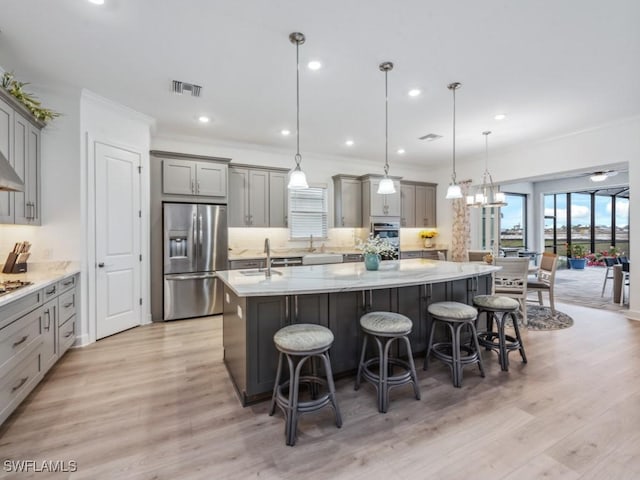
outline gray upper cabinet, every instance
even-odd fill
[[[163,193],[171,195],[183,195],[196,196],[219,197],[224,198],[227,194],[227,165],[222,163],[208,162],[185,159],[163,159]]]
[[[415,227],[419,228],[426,227],[434,228],[437,226],[436,217],[436,185],[432,184],[412,182],[402,182],[401,189],[402,204],[401,215],[401,226],[410,228]]]
[[[9,162],[24,183],[24,192],[0,192],[0,223],[9,223],[33,225],[40,225],[40,168],[41,148],[40,131],[44,124],[32,118],[26,109],[3,96],[8,95],[0,91],[0,150]]]
[[[363,226],[362,215],[362,182],[358,177],[346,175],[337,175],[333,177],[334,187],[334,227],[340,227],[359,228]]]
[[[284,228],[288,227],[288,176],[286,172],[281,172],[269,171],[269,226]]]
[[[230,227],[286,227],[288,211],[287,190],[287,174],[285,170],[268,169],[245,166],[231,166],[229,170],[229,183],[230,187],[228,205]]]
[[[368,227],[371,217],[389,216],[396,217],[400,217],[401,209],[401,200],[400,183],[399,179],[393,179],[396,192],[394,194],[382,195],[377,193],[380,181],[382,177],[365,176],[362,183],[363,223]]]
[[[401,187],[401,220],[400,227],[415,227],[416,205],[416,193],[414,185],[403,185]]]

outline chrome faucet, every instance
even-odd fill
[[[264,247],[264,254],[265,252],[267,256],[266,259],[266,265],[265,276],[270,278],[271,274],[271,262],[270,243],[269,238],[265,238]]]

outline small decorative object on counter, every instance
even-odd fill
[[[378,270],[382,255],[391,256],[395,255],[396,251],[395,247],[386,239],[382,239],[378,236],[374,237],[371,233],[367,241],[356,246],[357,249],[362,251],[364,259],[365,266],[367,270]]]
[[[30,255],[29,251],[31,246],[31,244],[27,241],[15,243],[13,251],[9,253],[4,265],[2,272],[5,273],[23,273],[27,271],[27,261]]]
[[[482,257],[483,261],[488,264],[493,264],[494,258],[492,254],[490,253]]]
[[[434,230],[423,230],[419,232],[420,237],[424,240],[424,244],[425,248],[431,248],[434,246],[433,241],[432,239],[438,235],[438,232]]]

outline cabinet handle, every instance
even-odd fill
[[[44,326],[45,330],[49,331],[50,329],[51,319],[50,310],[48,309],[44,311],[44,315],[48,316],[47,317],[47,323],[45,327]]]
[[[197,181],[196,186],[196,193],[198,193],[199,195],[200,191],[200,183],[201,182]]]
[[[70,337],[73,333],[73,330],[68,331],[65,335],[65,339],[66,338]]]
[[[12,388],[12,392],[14,392],[21,388],[27,381],[29,377],[27,376],[28,377],[23,377],[17,385]]]
[[[65,286],[73,285],[74,284],[74,280],[72,278],[71,280],[64,282],[63,283],[64,287]]]
[[[191,192],[194,193],[195,193],[195,184],[193,180],[191,182]]]
[[[68,302],[70,303],[67,303],[63,305],[65,307],[63,308],[68,308],[74,305],[74,303],[72,302]]]
[[[285,215],[284,219],[284,223],[285,227],[288,227],[288,215]]]
[[[344,215],[341,219],[342,226],[344,227],[345,223]]]
[[[13,344],[12,348],[14,348],[20,345],[26,341],[28,337],[28,335],[25,335],[18,341],[14,343]]]
[[[55,294],[56,290],[56,288],[54,285],[51,290],[45,291],[46,296],[47,295],[50,295]]]

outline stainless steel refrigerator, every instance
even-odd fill
[[[228,234],[227,229],[227,207],[223,205],[175,203],[163,203],[164,296],[164,320],[188,318],[222,313],[222,284],[217,277],[216,271],[227,269]]]

